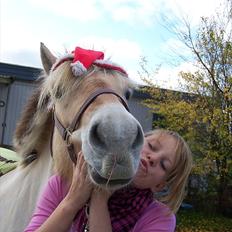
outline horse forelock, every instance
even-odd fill
[[[77,91],[80,86],[82,88],[81,84],[91,77],[94,87],[95,86],[99,85],[99,81],[95,77],[99,72],[103,76],[116,76],[117,80],[118,87],[121,88],[126,85],[134,86],[134,82],[133,84],[124,74],[114,70],[106,69],[93,65],[88,71],[85,75],[78,77],[74,77],[70,67],[71,61],[67,61],[63,63],[53,71],[52,71],[48,77],[44,79],[44,82],[42,88],[40,97],[39,104],[40,105],[48,95],[51,96],[51,100],[52,104],[54,104],[63,98],[68,95],[73,91]],[[102,88],[102,86],[106,80],[105,80],[100,84]]]

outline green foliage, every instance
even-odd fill
[[[185,83],[182,87],[188,93],[182,93],[174,91],[164,90],[153,84],[152,77],[146,69],[146,60],[143,59],[141,65],[144,74],[143,79],[148,85],[142,89],[150,94],[151,98],[144,101],[144,104],[148,107],[156,114],[160,115],[159,120],[154,122],[154,127],[164,127],[179,132],[188,142],[194,154],[195,162],[193,173],[204,176],[208,178],[208,188],[212,193],[217,192],[217,206],[232,207],[232,199],[228,197],[228,190],[232,194],[232,92],[232,16],[227,14],[232,12],[230,11],[219,12],[215,17],[207,18],[203,17],[194,37],[190,25],[186,23],[186,33],[181,31],[179,37],[186,46],[191,51],[198,70],[192,73],[180,72],[180,76]],[[209,190],[203,194],[209,195]]]

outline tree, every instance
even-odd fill
[[[226,1],[222,8],[215,16],[209,17],[202,17],[197,30],[193,30],[187,20],[183,20],[185,30],[175,30],[175,33],[180,41],[191,51],[192,56],[192,60],[197,68],[197,71],[190,73],[180,72],[180,76],[184,82],[183,87],[188,94],[162,90],[153,85],[151,77],[147,71],[146,66],[146,60],[143,58],[141,63],[143,80],[149,85],[143,89],[152,96],[143,103],[162,116],[161,120],[153,122],[155,126],[161,126],[175,130],[185,137],[190,144],[195,155],[196,164],[194,170],[199,173],[204,174],[210,177],[214,184],[218,199],[218,210],[228,205],[228,201],[232,199],[228,199],[228,190],[232,191],[232,91],[232,1]]]

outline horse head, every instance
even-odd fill
[[[123,68],[113,63],[101,59],[92,62],[85,71],[77,74],[73,68],[76,54],[72,53],[68,54],[64,57],[57,59],[42,43],[41,48],[41,57],[45,72],[41,85],[37,108],[42,112],[46,111],[49,116],[53,115],[54,121],[54,130],[50,120],[46,120],[51,123],[42,129],[47,131],[48,141],[51,137],[51,148],[56,172],[67,179],[71,181],[73,161],[75,163],[77,154],[81,149],[88,164],[88,171],[90,178],[94,184],[104,188],[117,188],[129,184],[138,169],[140,151],[143,143],[143,132],[140,124],[132,115],[129,111],[125,99],[130,95],[133,85]],[[15,144],[19,144],[23,137],[18,135],[15,140]],[[37,146],[34,150],[38,153],[41,148]],[[83,50],[88,56],[89,50]]]

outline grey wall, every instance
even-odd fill
[[[5,84],[0,84],[0,143],[3,143],[3,135],[5,131],[5,123],[7,108],[7,101],[9,89],[9,85]]]
[[[18,120],[25,104],[28,98],[35,86],[35,84],[28,82],[16,81],[7,87],[9,92],[6,108],[6,112],[4,133],[2,136],[1,143],[4,145],[12,145],[12,137]],[[2,121],[2,116],[0,120]]]
[[[149,109],[141,104],[141,99],[137,98],[133,98],[129,100],[129,107],[131,112],[138,121],[139,121],[143,128],[144,132],[150,131],[152,128],[152,122],[153,116]]]

